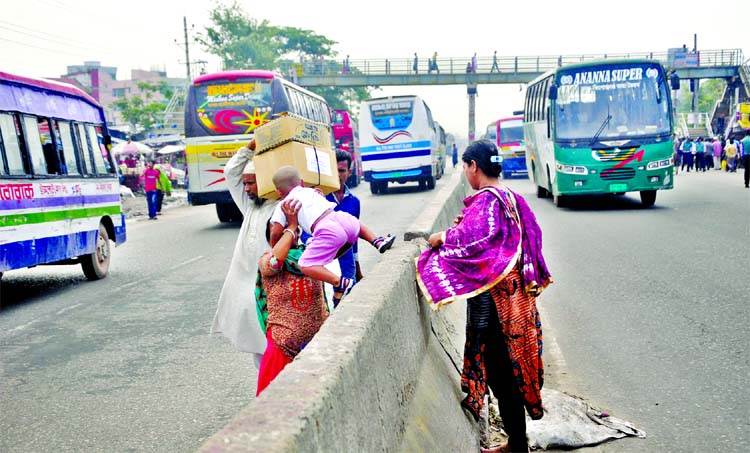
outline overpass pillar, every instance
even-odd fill
[[[477,91],[477,85],[474,81],[467,84],[467,93],[469,97],[468,127],[468,138],[469,142],[475,141],[475,107]]]

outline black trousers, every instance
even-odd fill
[[[745,155],[743,156],[744,174],[744,183],[745,187],[749,187],[750,185],[750,150],[747,150]]]
[[[501,418],[503,422],[504,428],[509,437],[509,447],[511,452],[528,452],[528,440],[526,434],[526,423],[524,402],[514,376],[506,344],[501,334],[502,330],[498,319],[498,315],[493,303],[493,308],[490,312],[488,331],[496,334],[487,336],[488,340],[485,345],[485,364],[487,375],[487,384],[497,399]]]
[[[161,190],[157,190],[156,210],[156,211],[160,213],[162,209],[162,205],[164,197],[164,192]]]

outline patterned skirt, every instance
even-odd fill
[[[543,414],[541,395],[544,371],[542,360],[542,335],[541,322],[534,297],[527,295],[523,289],[519,272],[515,268],[506,278],[486,292],[469,300],[463,372],[461,378],[462,390],[468,394],[462,403],[478,420],[487,392],[487,377],[484,359],[485,343],[492,341],[504,341],[508,349],[508,353],[515,378],[529,416],[535,420],[542,418]],[[489,309],[496,309],[502,332],[489,331]]]

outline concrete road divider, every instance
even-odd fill
[[[455,172],[405,235],[409,242],[397,242],[332,315],[312,341],[263,393],[238,414],[227,426],[207,440],[200,452],[286,452],[479,451],[476,423],[460,407],[459,373],[463,348],[465,305],[459,303],[434,313],[420,296],[416,284],[414,260],[420,252],[420,245],[410,240],[447,228],[463,206],[461,200],[471,191],[459,172]]]

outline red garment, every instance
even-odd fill
[[[496,309],[502,332],[488,332],[484,338],[475,335],[471,326],[467,324],[467,329],[463,369],[461,379],[462,390],[468,394],[461,404],[472,412],[477,420],[482,409],[484,397],[487,393],[486,372],[484,361],[484,342],[499,341],[491,335],[502,335],[507,346],[511,366],[526,409],[531,419],[536,420],[542,418],[543,410],[541,394],[544,378],[544,368],[542,360],[542,349],[543,341],[540,317],[536,307],[536,298],[525,293],[518,269],[513,269],[503,280],[489,290]]]
[[[146,168],[143,173],[144,179],[144,189],[146,192],[153,191],[157,191],[157,182],[160,176],[160,171],[156,169],[152,168]]]
[[[266,349],[262,357],[259,369],[256,397],[263,391],[288,364],[292,362],[281,350],[276,347],[271,334],[272,328],[269,326],[266,333],[267,343]]]

